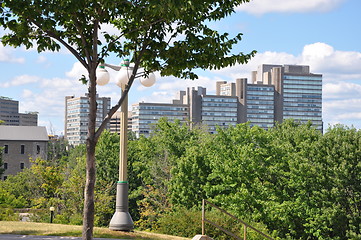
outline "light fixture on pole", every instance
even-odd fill
[[[127,146],[128,112],[128,96],[126,96],[121,106],[121,113],[120,118],[121,122],[120,133],[120,143],[119,166],[119,178],[117,183],[116,196],[116,207],[115,212],[110,222],[109,227],[111,230],[124,231],[130,231],[134,228],[134,224],[130,214],[129,213],[129,201],[128,197],[129,185],[127,177]],[[128,83],[133,70],[133,68],[129,66],[129,60],[125,60],[120,66],[111,65],[105,63],[100,65],[97,71],[97,84],[102,86],[108,83],[110,78],[105,66],[118,71],[116,79],[116,83],[121,89],[121,93],[124,94],[125,87]],[[154,73],[150,73],[148,77],[143,77],[139,82],[146,87],[151,87],[155,82],[155,77]]]

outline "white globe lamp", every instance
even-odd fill
[[[106,70],[104,66],[99,66],[96,71],[96,83],[101,86],[103,86],[107,84],[109,82],[110,78],[108,71]]]
[[[115,80],[116,80],[116,85],[122,88],[123,86],[128,84],[130,77],[132,73],[132,69],[131,71],[128,67],[122,67],[118,72],[118,73]]]
[[[154,73],[149,73],[148,77],[142,77],[140,80],[141,84],[146,87],[151,87],[156,82],[156,78]]]

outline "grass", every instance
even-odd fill
[[[59,224],[41,223],[30,222],[10,221],[0,221],[0,234],[10,234],[31,235],[54,236],[66,236],[81,237],[82,230],[82,226],[68,225]],[[102,228],[94,227],[94,237],[99,238],[117,238],[139,240],[161,240],[165,239],[172,240],[187,240],[187,238],[166,235],[146,232],[142,232],[138,231],[130,232],[112,231],[107,228]]]

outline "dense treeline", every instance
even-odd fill
[[[223,208],[240,218],[253,223],[274,236],[285,239],[361,239],[361,131],[339,125],[328,129],[323,135],[309,125],[300,125],[292,121],[287,121],[268,131],[245,124],[226,129],[218,129],[218,133],[212,135],[200,128],[190,130],[188,126],[161,120],[156,127],[153,135],[148,138],[141,137],[137,139],[130,137],[129,151],[130,212],[138,228],[191,237],[200,232],[200,207],[202,199],[206,199]],[[81,220],[85,171],[85,146],[79,146],[67,152],[55,147],[61,154],[53,153],[49,161],[37,159],[32,167],[0,183],[0,206],[3,210],[0,214],[0,219],[9,218],[9,209],[22,207],[45,208],[56,205],[57,213],[54,222],[80,224]],[[102,136],[97,147],[96,221],[97,225],[108,225],[114,210],[115,186],[118,174],[119,137],[106,131]],[[38,220],[46,221],[47,215],[36,214]],[[231,228],[237,228],[222,218]],[[220,217],[212,213],[214,218]]]

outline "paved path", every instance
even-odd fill
[[[26,235],[22,235],[4,234],[0,234],[0,240],[81,240],[81,237],[72,237],[54,236],[44,236]],[[94,240],[114,240],[116,239],[102,238],[94,238]],[[120,240],[127,240],[125,239],[117,239]]]

